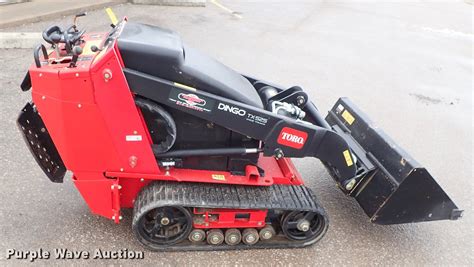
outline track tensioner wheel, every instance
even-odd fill
[[[281,228],[283,232],[288,239],[302,241],[311,241],[322,237],[326,231],[327,225],[325,220],[321,216],[321,215],[314,212],[308,211],[291,211],[284,214],[281,220]]]
[[[176,244],[187,238],[192,229],[192,219],[190,211],[186,208],[179,206],[169,206],[145,208],[140,207],[139,202],[134,209],[134,217],[132,225],[132,228],[138,240],[143,244],[152,248],[160,248],[164,246]]]

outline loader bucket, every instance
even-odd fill
[[[365,174],[357,181],[357,185],[348,193],[355,198],[373,223],[380,224],[396,224],[429,221],[450,219],[455,220],[461,217],[462,213],[426,169],[422,166],[380,129],[375,126],[370,119],[347,98],[340,98],[331,110],[326,118],[331,128],[345,138],[351,149],[357,165],[366,170]]]

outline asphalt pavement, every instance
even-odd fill
[[[110,265],[268,265],[288,265],[292,266],[327,265],[472,265],[474,261],[472,201],[473,190],[472,125],[473,78],[472,51],[473,45],[472,6],[464,2],[447,3],[315,2],[223,2],[234,14],[209,2],[206,8],[119,5],[113,8],[118,17],[127,16],[129,20],[157,25],[179,32],[185,42],[202,50],[239,71],[286,86],[299,85],[305,89],[321,111],[329,110],[340,95],[349,97],[416,159],[423,164],[458,205],[466,211],[462,220],[390,226],[372,225],[357,203],[340,192],[321,164],[313,158],[295,159],[295,164],[309,185],[316,193],[330,215],[330,226],[327,234],[319,243],[303,249],[255,250],[248,251],[156,253],[145,250],[134,240],[131,230],[131,214],[127,211],[120,225],[92,214],[67,175],[64,184],[53,184],[44,175],[27,149],[15,124],[17,114],[31,95],[20,91],[19,85],[34,55],[30,49],[0,49],[0,245],[0,265],[19,265],[27,261],[6,260],[6,249],[29,250],[66,248],[74,251],[115,250],[122,249],[144,251],[144,260],[36,260],[39,264]],[[79,20],[79,24],[90,32],[109,30],[109,20],[101,9]],[[61,18],[5,29],[0,31],[39,32],[51,24],[71,24],[72,18]]]
[[[0,8],[1,17],[0,22],[0,28],[10,27],[27,23],[33,23],[57,17],[68,16],[91,10],[102,8],[122,2],[126,2],[126,0],[85,0],[75,1],[53,0],[37,0],[33,1],[29,0],[27,1],[21,1],[24,3],[2,5]]]

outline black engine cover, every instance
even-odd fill
[[[237,72],[193,48],[183,44],[179,35],[171,31],[154,26],[128,22],[125,26],[120,36],[117,40],[120,53],[126,68],[135,70],[164,79],[194,87],[198,89],[260,108],[264,108],[262,102],[258,94],[255,89],[247,79]]]

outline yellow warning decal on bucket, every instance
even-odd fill
[[[355,119],[352,115],[351,113],[346,110],[342,113],[341,117],[342,116],[345,119],[348,124],[349,122],[349,125],[353,125],[352,124],[355,120]]]
[[[118,20],[116,16],[112,10],[111,8],[106,8],[106,10],[105,10],[110,19],[112,24],[115,25],[119,24],[118,23]]]
[[[224,175],[218,174],[213,174],[211,175],[212,179],[216,180],[225,181],[226,179]]]
[[[353,164],[352,158],[351,154],[349,150],[345,150],[344,152],[343,150],[343,154],[346,161],[347,166],[352,166]]]
[[[195,91],[197,91],[197,89],[193,87],[182,84],[175,82],[174,81],[174,85],[181,88],[188,90]]]

